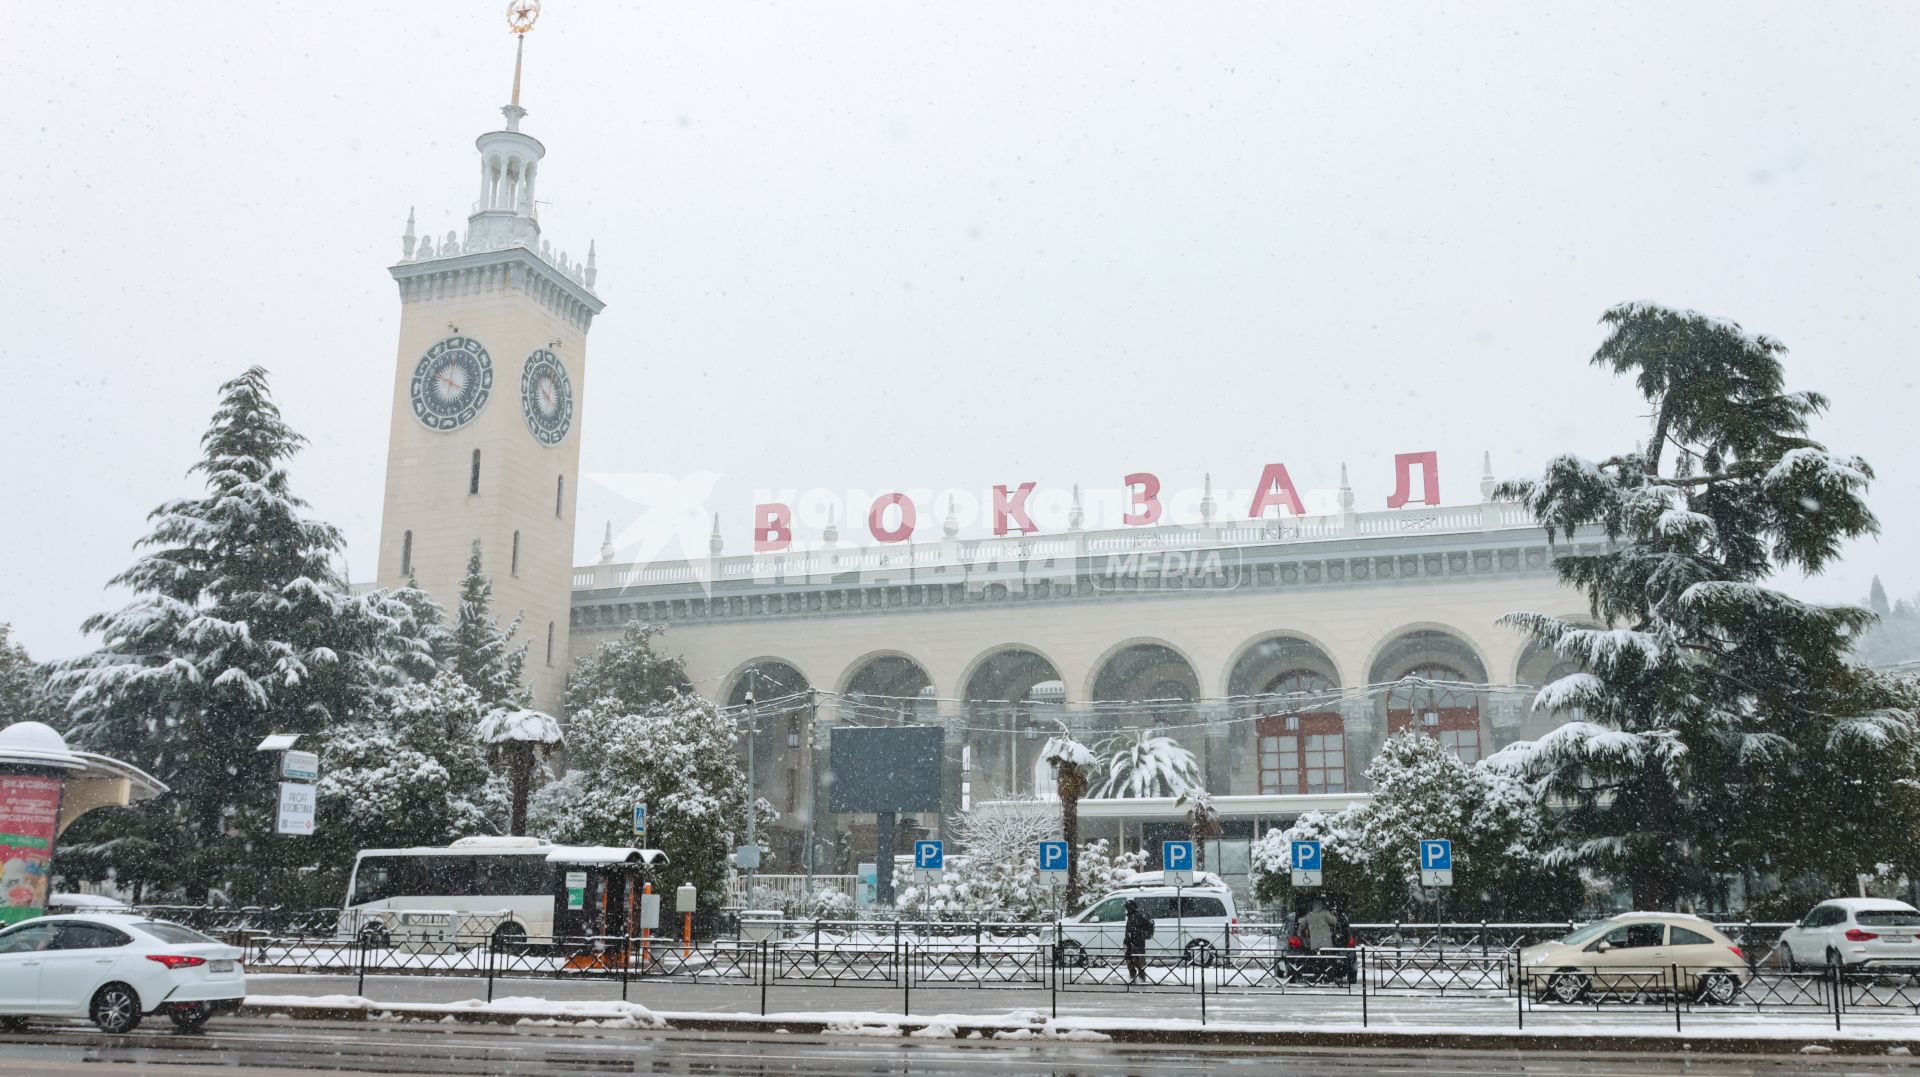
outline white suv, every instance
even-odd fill
[[[1920,910],[1897,900],[1870,898],[1840,898],[1819,903],[1803,919],[1783,933],[1775,951],[1784,965],[1793,971],[1808,966],[1836,966],[1850,968],[1895,965],[1920,965]]]
[[[1237,911],[1233,893],[1217,876],[1197,872],[1194,885],[1177,889],[1162,882],[1158,873],[1143,873],[1101,898],[1080,914],[1059,921],[1059,963],[1084,967],[1092,957],[1117,962],[1124,956],[1125,901],[1136,900],[1141,911],[1154,921],[1154,934],[1147,942],[1147,957],[1179,955],[1183,961],[1211,965],[1215,951],[1234,947],[1230,936],[1237,933]]]

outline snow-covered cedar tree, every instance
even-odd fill
[[[576,664],[567,682],[567,707],[571,709],[589,706],[600,700],[614,699],[630,710],[639,711],[666,704],[693,689],[680,656],[664,653],[655,646],[663,630],[655,625],[629,624],[618,638],[603,643]]]
[[[24,720],[48,721],[51,710],[46,690],[47,671],[32,661],[25,649],[10,638],[12,629],[10,624],[0,623],[0,727]]]
[[[510,794],[507,825],[509,834],[522,835],[526,833],[528,799],[539,764],[546,754],[564,740],[559,721],[546,713],[526,708],[497,707],[486,714],[478,723],[477,734],[497,761],[504,765]]]
[[[717,907],[724,895],[729,854],[742,842],[745,831],[746,781],[736,750],[735,724],[705,699],[684,692],[644,711],[630,710],[612,698],[574,708],[564,723],[571,770],[535,791],[529,809],[529,830],[565,844],[631,845],[631,812],[636,799],[645,800],[650,811],[647,844],[666,852],[672,863],[660,872],[655,891],[670,893],[681,883],[695,883],[704,909]],[[777,817],[762,799],[758,806],[761,831]]]
[[[1068,866],[1069,882],[1065,899],[1068,907],[1077,906],[1080,897],[1079,834],[1079,802],[1086,794],[1090,786],[1090,781],[1099,761],[1092,749],[1076,740],[1063,728],[1060,734],[1049,738],[1041,753],[1041,758],[1053,768],[1061,815],[1061,835],[1068,844],[1069,862]]]
[[[1097,775],[1095,796],[1102,798],[1131,798],[1176,797],[1199,785],[1197,760],[1192,752],[1168,736],[1156,736],[1148,730],[1134,734],[1120,734],[1101,746],[1105,758],[1104,772]]]
[[[83,627],[100,638],[96,651],[58,664],[52,680],[64,699],[71,742],[139,765],[169,785],[172,791],[127,813],[97,813],[76,823],[63,846],[80,860],[116,868],[115,842],[125,834],[138,834],[146,851],[125,861],[127,884],[152,884],[199,898],[218,888],[245,902],[284,896],[310,861],[309,846],[273,837],[278,757],[254,748],[271,731],[323,733],[355,704],[365,679],[361,609],[334,569],[342,541],[335,528],[305,516],[305,503],[292,494],[286,464],[304,440],[283,422],[269,395],[266,372],[256,367],[220,387],[221,401],[202,440],[203,458],[190,469],[205,479],[205,495],[166,502],[150,514],[151,532],[137,543],[138,559],[110,582],[132,594],[124,608],[88,618]],[[144,817],[137,826],[124,826],[128,814]]]
[[[347,723],[332,731],[322,743],[318,810],[327,825],[317,828],[314,840],[337,848],[342,859],[361,848],[445,845],[462,836],[498,833],[507,817],[507,783],[493,772],[478,730],[484,714],[478,694],[449,668],[427,682],[410,684],[390,692],[386,712]]]
[[[1034,922],[1055,919],[1066,906],[1063,892],[1043,884],[1038,864],[1038,842],[1059,837],[1052,805],[1045,800],[1022,799],[998,802],[989,810],[964,813],[952,828],[955,851],[948,854],[940,884],[906,886],[900,891],[897,903],[902,918],[947,922],[974,921]],[[1142,855],[1115,857],[1102,840],[1076,850],[1082,893],[1099,896],[1145,863]]]
[[[1806,603],[1765,585],[1777,572],[1818,574],[1850,540],[1879,529],[1863,497],[1873,473],[1865,460],[1828,451],[1807,432],[1827,401],[1817,393],[1785,391],[1780,342],[1724,320],[1643,302],[1611,308],[1601,320],[1611,329],[1592,363],[1633,379],[1652,410],[1646,446],[1593,461],[1567,455],[1550,460],[1541,479],[1505,482],[1495,495],[1521,501],[1558,547],[1555,564],[1561,580],[1585,594],[1598,626],[1544,613],[1516,612],[1504,620],[1582,670],[1541,688],[1534,708],[1581,716],[1534,742],[1514,744],[1494,758],[1555,806],[1562,862],[1628,881],[1636,907],[1665,908],[1712,895],[1729,875],[1796,880],[1823,894],[1850,890],[1853,877],[1893,854],[1915,872],[1917,722],[1910,686],[1850,664],[1847,651],[1874,616],[1863,608]]]
[[[453,636],[443,608],[411,579],[404,585],[391,589],[376,589],[361,596],[360,607],[366,623],[364,647],[369,669],[362,686],[369,695],[363,704],[370,712],[385,713],[391,706],[390,692],[412,684],[430,681],[453,662]]]
[[[513,645],[512,641],[523,622],[518,610],[508,627],[502,630],[492,610],[491,578],[484,572],[481,543],[475,539],[461,586],[459,603],[449,648],[452,667],[478,694],[486,708],[519,708],[531,705],[531,694],[525,686],[523,674],[528,644]]]
[[[1325,889],[1348,893],[1355,915],[1369,920],[1431,915],[1437,894],[1419,884],[1417,844],[1422,838],[1445,837],[1453,841],[1455,886],[1445,893],[1443,912],[1450,917],[1475,919],[1556,918],[1575,912],[1583,895],[1575,870],[1547,864],[1547,824],[1543,810],[1522,782],[1488,766],[1466,764],[1437,739],[1413,731],[1389,737],[1365,771],[1374,793],[1366,806],[1331,813],[1309,812],[1289,828],[1271,830],[1253,845],[1250,878],[1260,901],[1282,900],[1290,886],[1292,840],[1321,840]]]

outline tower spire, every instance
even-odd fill
[[[507,14],[510,30],[517,38],[515,63],[510,102],[501,109],[507,120],[507,130],[517,132],[519,128],[519,122],[527,113],[520,103],[525,37],[532,29],[540,13],[540,0],[516,0],[509,8]]]

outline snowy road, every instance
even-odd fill
[[[1058,1077],[1105,1077],[1118,1072],[1153,1077],[1192,1073],[1277,1073],[1302,1077],[1410,1077],[1421,1076],[1634,1077],[1683,1072],[1692,1077],[1729,1077],[1762,1071],[1787,1077],[1856,1074],[1920,1075],[1912,1057],[1785,1056],[1765,1058],[1699,1055],[1466,1052],[1155,1047],[1086,1044],[853,1040],[811,1036],[587,1031],[570,1029],[307,1024],[297,1027],[235,1019],[198,1036],[146,1031],[109,1039],[77,1025],[40,1027],[28,1035],[0,1037],[0,1075],[50,1077],[100,1073],[102,1063],[128,1075],[163,1074],[172,1077],[246,1077],[291,1073],[435,1074],[439,1077],[561,1077],[568,1074],[698,1074],[720,1077],[769,1074],[870,1075],[916,1074],[926,1077],[1045,1073]]]

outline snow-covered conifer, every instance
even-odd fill
[[[450,661],[455,672],[478,692],[484,706],[517,708],[531,704],[531,697],[522,680],[527,644],[512,645],[523,619],[517,612],[511,623],[502,630],[492,610],[492,579],[484,572],[481,544],[475,539],[461,586],[459,604],[450,644]]]
[[[1562,579],[1585,594],[1599,626],[1546,613],[1515,613],[1505,620],[1586,672],[1544,687],[1534,705],[1582,715],[1535,742],[1514,745],[1495,758],[1553,804],[1565,861],[1629,881],[1638,907],[1662,908],[1712,893],[1721,877],[1771,873],[1842,891],[1894,851],[1913,864],[1918,813],[1912,783],[1920,734],[1911,688],[1849,665],[1846,652],[1873,617],[1863,608],[1806,603],[1766,585],[1777,572],[1819,573],[1848,541],[1879,529],[1863,497],[1873,472],[1863,459],[1830,452],[1809,436],[1810,421],[1827,406],[1819,393],[1786,391],[1778,341],[1721,319],[1647,303],[1628,303],[1603,316],[1611,330],[1592,362],[1635,380],[1652,411],[1651,440],[1639,450],[1592,462],[1570,455],[1553,458],[1541,479],[1504,483],[1497,495],[1520,500],[1561,547],[1555,564]]]
[[[54,680],[65,701],[72,742],[131,761],[169,784],[172,792],[137,809],[162,853],[160,883],[199,895],[218,887],[247,900],[272,893],[308,855],[299,844],[273,840],[276,758],[254,747],[270,731],[321,733],[354,704],[359,689],[355,604],[334,568],[342,543],[335,528],[305,516],[306,504],[292,493],[286,463],[305,441],[284,423],[270,396],[265,372],[256,366],[221,387],[221,401],[202,440],[203,457],[191,470],[205,480],[205,495],[166,502],[149,515],[153,529],[137,543],[139,558],[111,582],[133,594],[124,608],[90,617],[83,627],[100,638],[97,651],[58,665]],[[108,817],[92,827],[83,819],[68,842],[77,853],[113,838]]]

